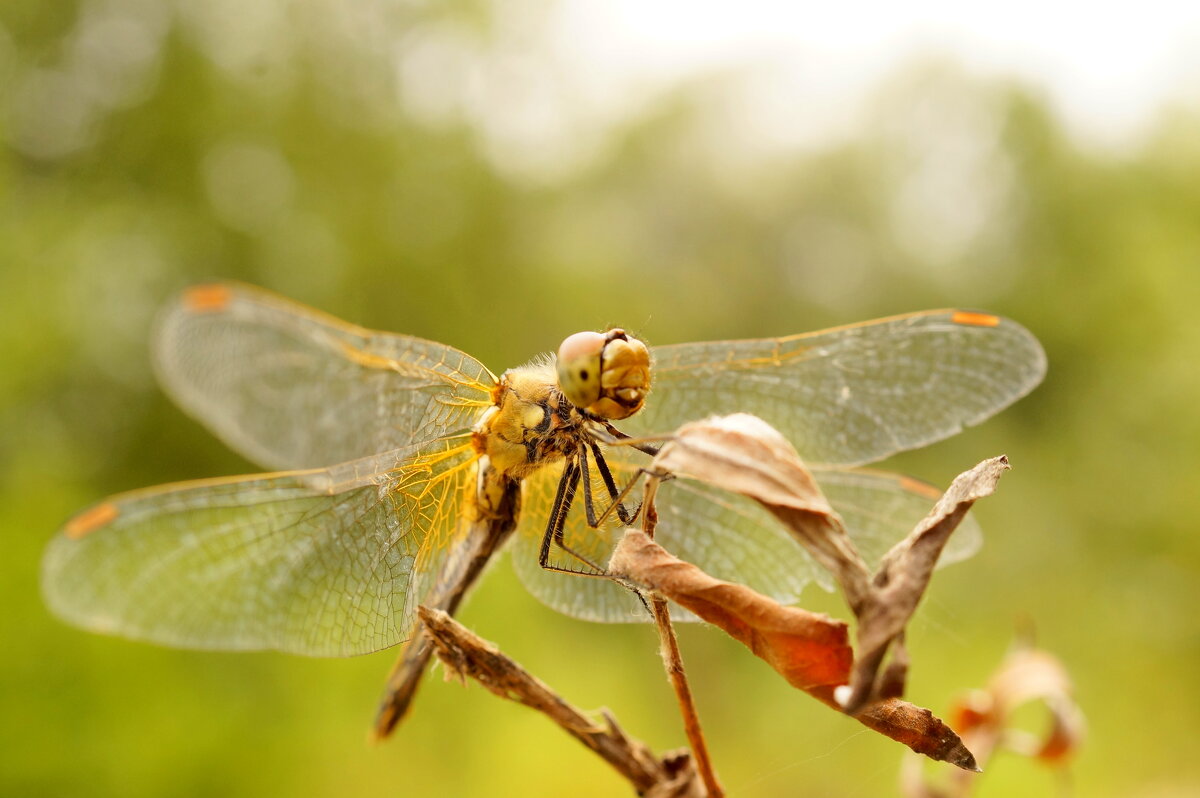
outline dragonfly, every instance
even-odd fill
[[[187,288],[162,311],[153,339],[154,364],[162,386],[181,408],[267,473],[190,481],[136,490],[105,498],[71,517],[46,549],[41,577],[45,602],[57,616],[87,630],[182,648],[281,651],[313,656],[361,655],[409,641],[392,681],[410,683],[429,657],[413,636],[416,607],[423,603],[454,608],[495,551],[507,544],[519,579],[533,595],[557,611],[592,622],[649,621],[639,596],[602,575],[610,551],[637,509],[621,503],[619,490],[648,465],[652,447],[637,443],[703,417],[741,411],[759,415],[795,443],[867,558],[878,557],[922,516],[938,493],[925,483],[861,466],[947,437],[990,416],[1032,390],[1045,375],[1046,356],[1033,334],[1015,322],[987,312],[928,310],[795,336],[650,346],[620,329],[572,335],[557,351],[497,376],[472,356],[440,342],[357,327],[257,287],[224,281]],[[706,486],[676,479],[658,491],[656,539],[669,550],[721,579],[742,582],[785,603],[795,603],[807,582],[829,582],[797,543],[757,504]],[[973,523],[961,530],[941,559],[946,563],[972,554],[980,535]]]

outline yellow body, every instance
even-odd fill
[[[592,440],[588,425],[627,418],[642,407],[650,386],[650,360],[647,346],[618,328],[604,333],[588,332],[571,335],[561,346],[556,359],[541,359],[503,373],[492,391],[492,405],[473,428],[473,447],[479,455],[477,490],[469,513],[475,517],[487,517],[499,511],[507,484],[526,478],[545,464],[571,457]]]
[[[474,429],[476,450],[487,457],[491,469],[499,476],[517,479],[526,477],[542,465],[574,453],[585,441],[585,419],[558,388],[552,363],[547,361],[534,363],[507,371],[501,377],[494,391],[494,406],[488,410]]]
[[[574,334],[563,342],[556,359],[539,360],[503,373],[492,393],[493,405],[473,428],[475,450],[487,458],[488,471],[483,474],[481,489],[486,494],[491,473],[498,477],[521,480],[545,463],[573,455],[590,440],[586,426],[598,420],[617,420],[629,417],[642,408],[650,385],[650,360],[647,346],[617,327],[604,333],[588,332]]]

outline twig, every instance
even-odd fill
[[[604,723],[600,724],[589,718],[491,644],[483,640],[442,611],[419,607],[418,613],[437,655],[449,672],[461,678],[470,677],[497,695],[540,711],[605,760],[630,782],[638,794],[653,798],[702,798],[705,794],[691,757],[685,749],[659,758],[643,743],[626,735],[609,712],[602,710]]]
[[[515,510],[518,494],[516,482],[506,486],[494,512],[473,521],[461,544],[455,547],[452,558],[443,565],[433,586],[423,600],[423,605],[453,614],[490,559],[507,540],[515,528]],[[404,645],[389,675],[370,736],[373,742],[379,742],[388,737],[407,712],[433,653],[430,639],[417,629]]]
[[[724,792],[717,778],[702,730],[675,633],[670,618],[667,600],[656,593],[650,596],[650,606],[660,638],[660,650],[666,672],[676,694],[686,734],[696,762],[696,766],[710,798],[722,798]],[[652,476],[647,482],[643,500],[643,523],[646,534],[652,538],[657,522],[657,513],[654,500],[659,480]]]
[[[661,643],[661,652],[668,677],[676,693],[687,737],[702,781],[710,798],[722,798],[724,792],[716,776],[707,747],[684,668],[678,644],[670,618],[666,600],[658,596],[652,596],[650,602]]]

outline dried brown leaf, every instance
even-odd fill
[[[654,467],[750,497],[768,508],[825,568],[833,573],[858,621],[858,654],[844,708],[848,714],[856,714],[874,700],[902,695],[907,671],[907,657],[880,671],[894,640],[901,634],[925,590],[947,540],[976,500],[990,494],[1008,465],[1006,457],[993,458],[960,475],[916,529],[889,551],[874,578],[852,543],[841,520],[828,503],[812,475],[789,442],[765,421],[747,414],[736,414],[683,425],[655,459]]]
[[[654,460],[654,467],[752,498],[776,515],[820,564],[834,574],[853,609],[865,595],[870,577],[869,569],[851,542],[841,519],[830,505],[794,448],[778,431],[756,416],[740,413],[683,425]]]
[[[893,643],[891,650],[891,658],[886,668],[882,671],[877,679],[878,688],[877,692],[880,699],[897,698],[902,696],[905,690],[909,661],[909,657],[902,632]]]
[[[715,579],[691,564],[674,557],[640,530],[630,528],[618,545],[608,566],[611,572],[658,592],[733,636],[766,661],[792,685],[801,689],[844,684],[849,676],[853,653],[848,643],[848,627],[844,622],[797,608],[783,606],[743,585]]]
[[[957,733],[945,722],[930,711],[898,698],[889,698],[872,703],[855,718],[868,727],[905,745],[915,752],[937,761],[944,761],[967,771],[979,771],[975,757]]]
[[[632,529],[627,530],[608,565],[610,571],[658,592],[729,633],[778,671],[789,683],[840,711],[841,707],[834,697],[835,688],[848,680],[852,662],[846,623],[823,615],[780,604],[744,586],[715,579],[694,566],[672,556],[640,530]],[[898,699],[888,699],[869,706],[856,718],[870,728],[909,746],[914,751],[968,769],[975,769],[974,758],[951,728],[928,711]]]
[[[974,758],[947,725],[922,709],[901,701],[909,663],[902,641],[904,629],[923,594],[947,540],[976,500],[992,493],[1008,462],[1003,456],[982,463],[958,477],[922,522],[887,554],[873,578],[842,523],[791,444],[762,419],[742,413],[686,424],[663,446],[654,462],[655,471],[683,476],[750,497],[772,512],[817,561],[833,573],[858,621],[858,656],[852,661],[848,687],[833,677],[846,662],[845,624],[778,604],[744,587],[716,580],[666,554],[650,541],[629,536],[609,567],[653,588],[730,633],[779,670],[790,682],[918,751],[974,770]],[[819,637],[836,627],[841,638]]]
[[[890,677],[893,683],[885,685],[876,676],[893,641],[901,634],[924,593],[945,543],[975,501],[992,493],[1000,477],[1009,467],[1007,457],[1001,456],[983,462],[957,477],[927,517],[920,522],[912,533],[890,550],[872,581],[871,587],[858,613],[858,651],[850,693],[845,703],[846,712],[854,714],[873,700],[896,691],[894,669]]]

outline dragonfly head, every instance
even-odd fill
[[[617,327],[604,333],[584,332],[573,334],[563,341],[557,353],[557,371],[559,386],[572,405],[608,420],[622,420],[641,410],[650,387],[650,357],[646,345]]]

